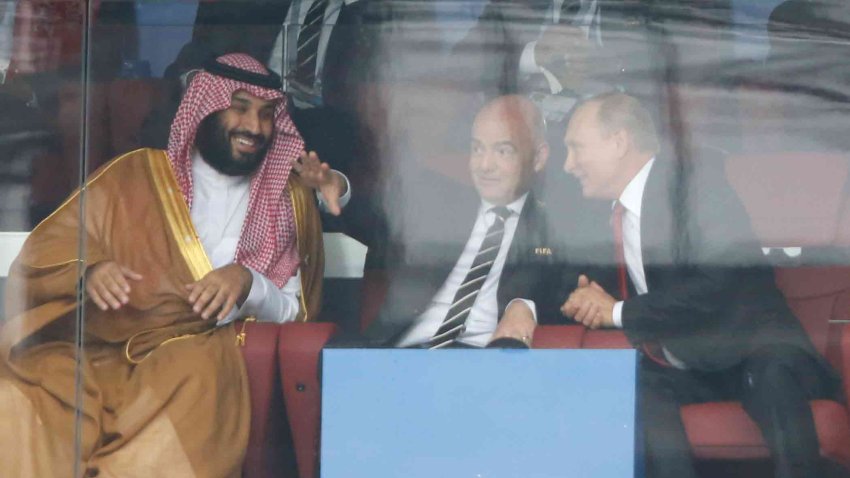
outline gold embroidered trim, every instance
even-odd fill
[[[169,343],[198,336],[208,335],[214,332],[216,328],[212,328],[203,332],[191,334],[185,334],[167,339],[154,347],[139,359],[135,359],[131,354],[130,349],[134,340],[138,337],[144,334],[156,332],[158,329],[146,330],[135,334],[128,339],[125,345],[125,358],[132,364],[136,365],[140,364],[152,354],[157,349]]]
[[[57,214],[80,195],[80,193],[95,183],[98,179],[123,160],[131,156],[138,154],[141,150],[136,150],[119,156],[102,167],[98,173],[85,181],[82,187],[78,189],[72,194],[58,207],[50,214],[46,217],[37,225],[33,229],[30,234],[34,233],[46,222]],[[46,269],[70,264],[76,262],[85,262],[81,258],[74,258],[68,260],[56,263],[43,265],[29,265],[25,266],[32,269]]]
[[[299,231],[301,227],[301,220],[296,203],[296,197],[291,183],[288,186],[295,224],[296,247],[299,257],[299,269],[301,268],[300,251],[301,251],[300,236]],[[301,308],[304,312],[303,321],[305,322],[309,321],[309,314],[305,298],[305,284],[304,282],[305,274],[301,272],[300,279],[300,284],[301,288],[299,298]]]
[[[212,265],[198,237],[191,219],[189,210],[172,170],[165,151],[152,150],[147,154],[154,186],[163,208],[164,216],[179,249],[187,264],[194,279],[199,280],[212,270]]]
[[[236,345],[242,347],[246,345],[247,340],[246,327],[249,322],[254,322],[257,320],[253,317],[246,317],[243,322],[241,326],[240,331],[236,336]]]
[[[163,208],[163,214],[169,229],[177,244],[178,248],[186,263],[194,280],[199,280],[212,270],[212,265],[199,239],[191,219],[189,210],[172,170],[166,152],[159,150],[147,150],[147,157],[153,186]],[[175,341],[212,333],[214,328],[207,331],[195,334],[185,334],[168,339],[153,348],[142,357],[137,359],[131,355],[130,350],[133,342],[139,335],[156,331],[152,330],[142,331],[130,337],[125,344],[125,357],[132,364],[138,365],[150,356],[153,351],[164,345]]]

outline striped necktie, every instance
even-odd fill
[[[488,212],[494,213],[495,217],[494,222],[489,228],[469,271],[457,292],[446,316],[437,332],[429,343],[429,348],[440,348],[451,344],[465,331],[467,318],[499,252],[505,229],[505,222],[513,212],[505,206],[491,208]]]
[[[309,9],[300,30],[297,40],[296,64],[291,74],[292,79],[299,83],[304,87],[312,88],[316,78],[317,59],[322,30],[324,26],[324,15],[330,0],[315,0]]]

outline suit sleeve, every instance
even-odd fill
[[[736,195],[716,170],[713,176],[700,175],[685,188],[688,193],[681,202],[674,202],[674,216],[678,216],[683,227],[673,234],[677,252],[670,273],[664,281],[650,285],[648,293],[625,300],[622,311],[623,328],[631,340],[639,342],[692,333],[700,328],[709,326],[728,310],[729,304],[764,268],[764,261],[757,243],[751,231],[748,217]],[[662,268],[669,265],[659,264]]]

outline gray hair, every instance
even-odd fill
[[[612,92],[599,95],[586,100],[583,104],[593,103],[598,105],[597,118],[601,127],[610,134],[620,130],[626,130],[632,134],[635,147],[642,152],[658,153],[660,147],[657,129],[650,113],[635,97],[619,92]]]

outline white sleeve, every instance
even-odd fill
[[[16,11],[16,1],[0,2],[0,84],[4,83],[11,60],[13,50],[14,34],[13,36]]]
[[[276,39],[269,59],[268,60],[268,68],[277,74],[282,76],[283,64],[282,66],[283,56],[283,40],[284,30],[282,29],[279,33]]]
[[[340,197],[339,201],[339,205],[341,209],[345,207],[350,200],[351,196],[351,186],[349,181],[346,175],[336,170],[331,170],[340,175],[344,180],[346,184],[346,192]],[[321,193],[317,189],[315,192],[318,202],[319,209],[323,212],[327,212],[327,206]]]
[[[519,301],[523,302],[530,310],[533,318],[536,324],[538,322],[536,309],[536,305],[534,301],[526,299],[517,298],[512,300],[508,303],[508,307],[514,302]]]
[[[622,315],[623,301],[617,301],[614,306],[612,316],[615,327],[621,329],[623,328],[622,321]]]
[[[253,280],[249,295],[241,307],[236,308],[224,319],[219,321],[219,325],[224,325],[234,320],[252,316],[261,322],[267,322],[282,323],[292,321],[296,318],[300,308],[299,298],[301,294],[300,271],[296,272],[282,288],[278,288],[273,282],[262,274],[249,267]]]
[[[531,41],[525,45],[520,57],[519,66],[519,72],[520,76],[528,76],[540,72],[540,69],[535,60],[535,48],[538,41]]]

